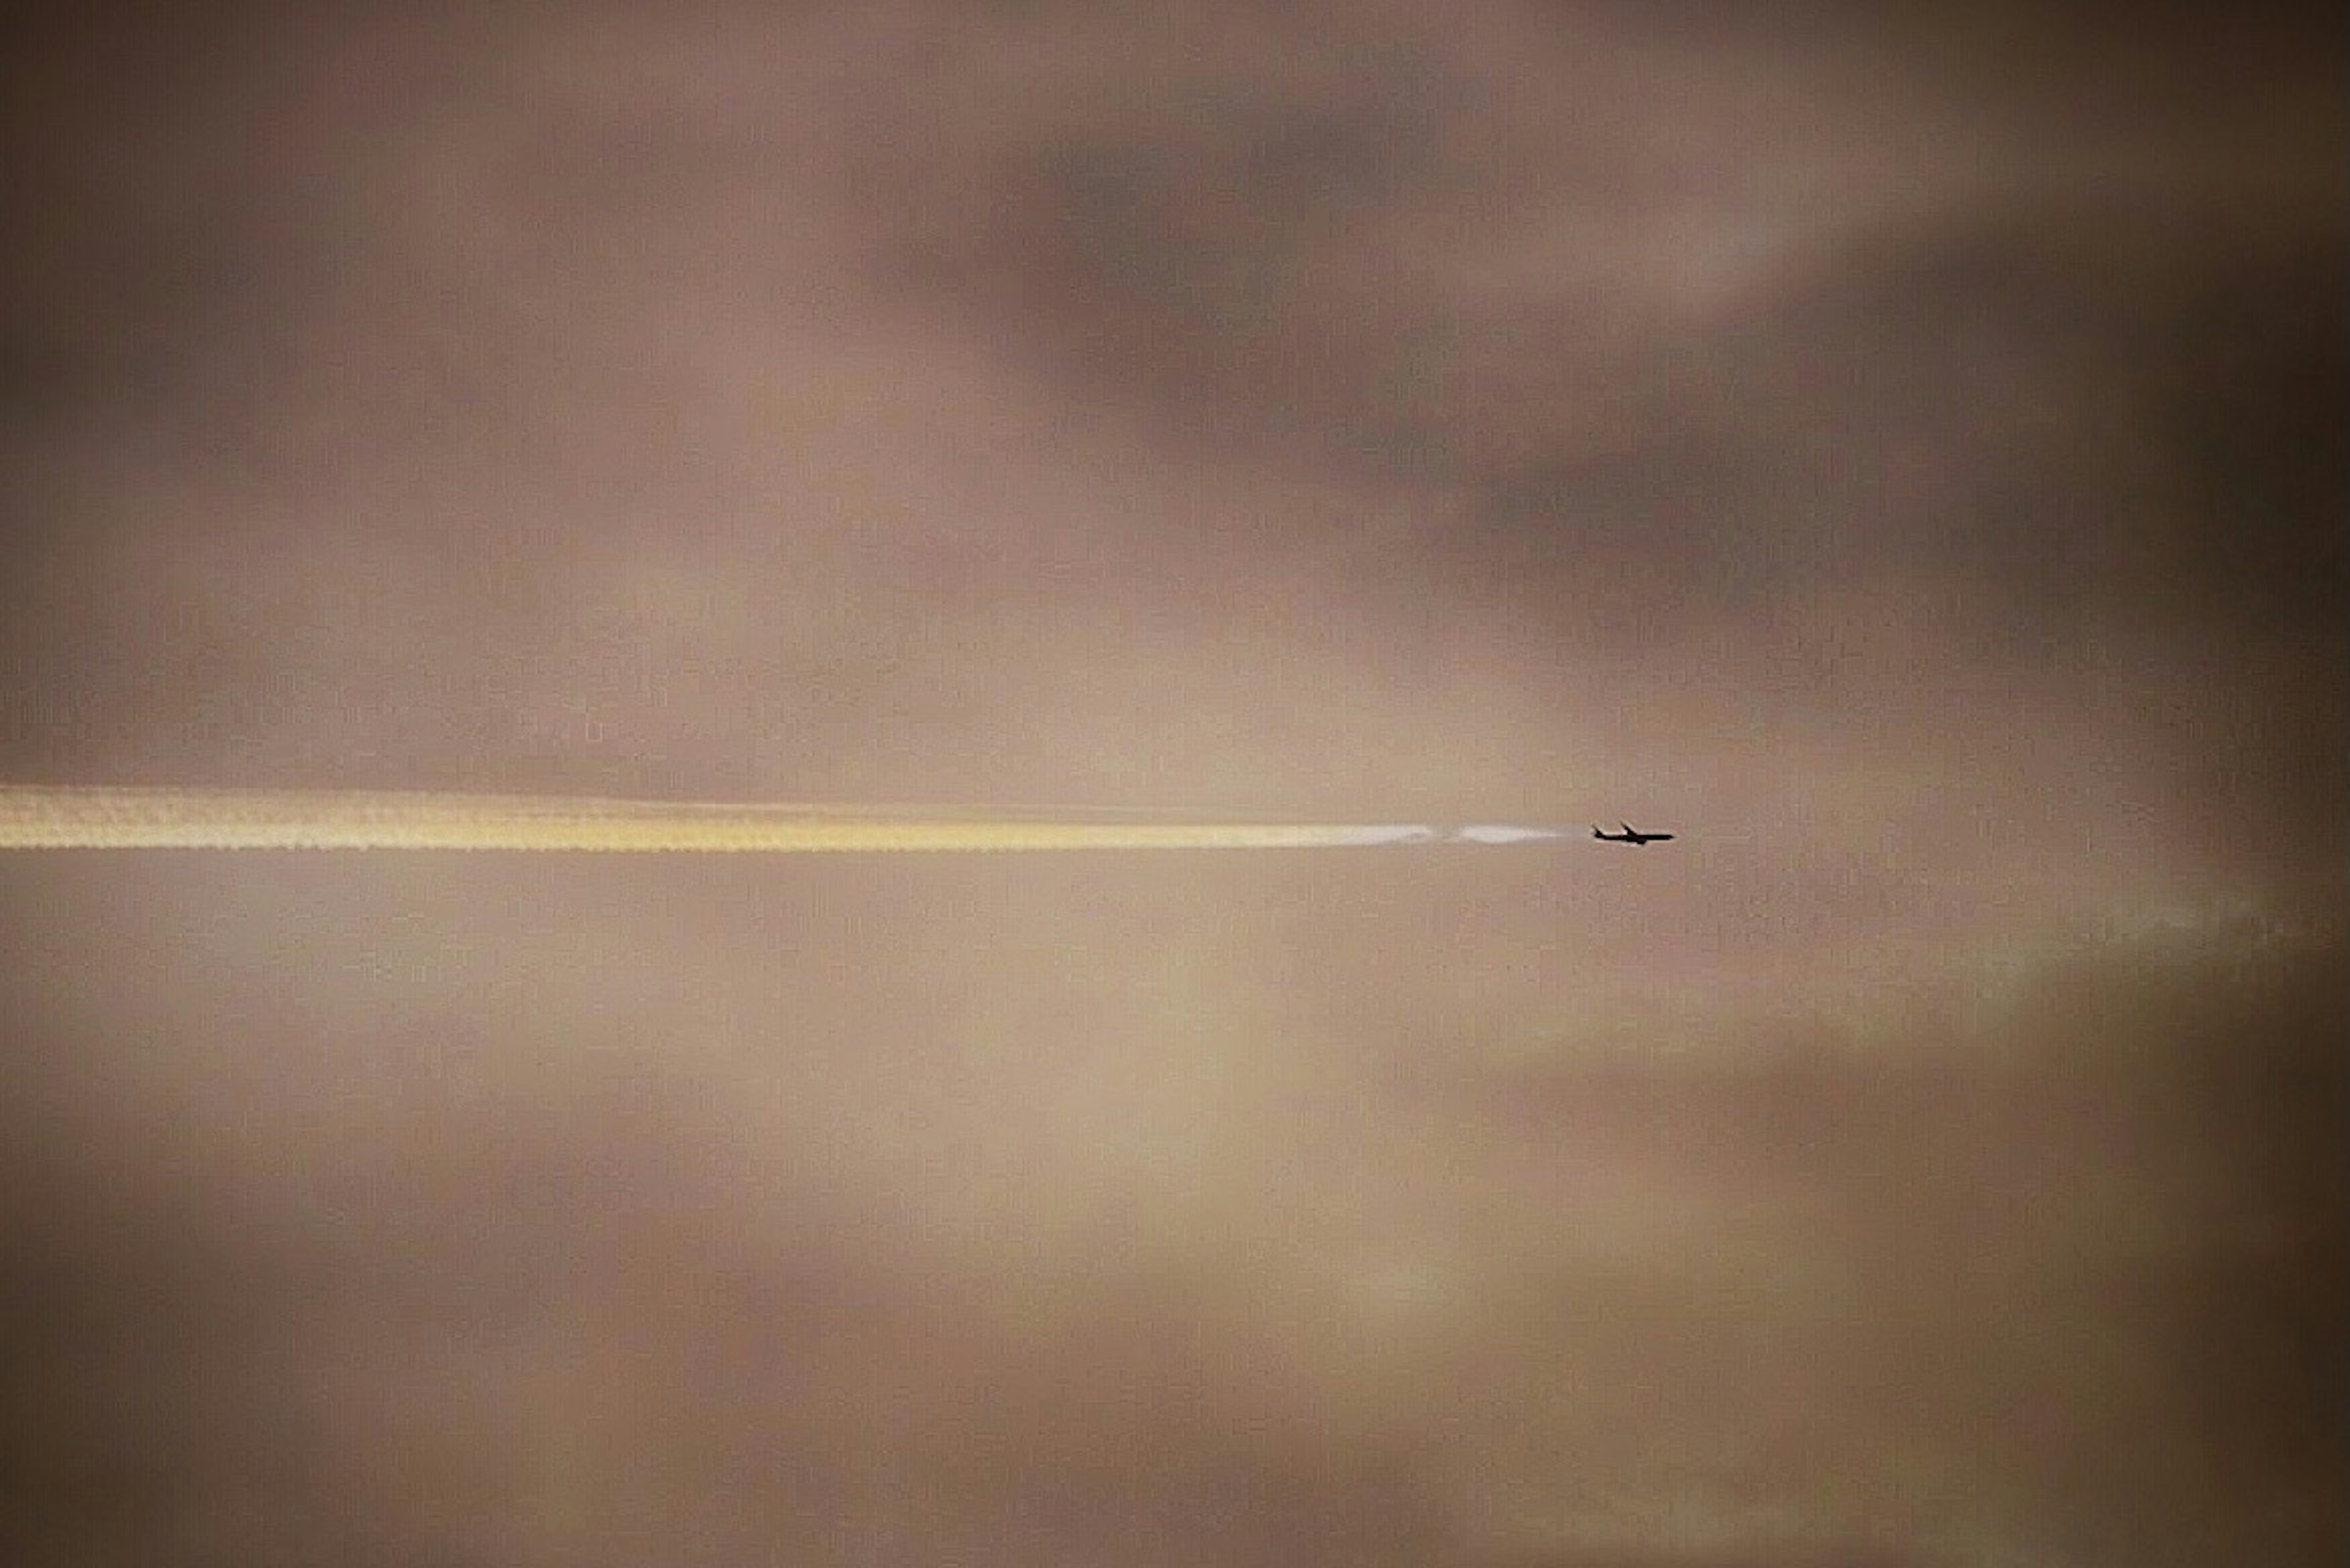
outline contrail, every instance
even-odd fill
[[[300,792],[0,785],[0,848],[425,849],[669,852],[964,851],[1357,847],[1448,844],[1501,845],[1574,836],[1563,829],[1487,825],[1269,823],[1195,821],[1105,812],[674,802],[439,793]]]

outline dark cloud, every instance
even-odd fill
[[[9,39],[0,297],[0,777],[1151,805],[1397,818],[1632,820],[1683,836],[1639,853],[748,861],[29,855],[0,864],[0,1552],[231,1561],[1415,1563],[1683,1568],[2334,1562],[2344,1541],[2342,338],[2338,46],[2314,12],[2020,7],[1425,6],[608,8],[452,23],[400,8],[78,14]]]
[[[1273,26],[1297,52],[1143,51],[1112,111],[1097,79],[1073,86],[1048,52],[1007,66],[1031,90],[1019,117],[975,129],[939,110],[866,154],[925,167],[860,202],[899,234],[904,288],[960,305],[1112,409],[1147,408],[1165,437],[1227,451],[1305,452],[1371,484],[1401,479],[1425,515],[1385,563],[1399,574],[1458,563],[1457,597],[1520,589],[1564,606],[1556,630],[1654,649],[1685,618],[1769,614],[1827,579],[1897,576],[1970,606],[1954,657],[2081,668],[2108,634],[2269,630],[2281,614],[2313,635],[2338,620],[2342,397],[2337,223],[2316,203],[2280,210],[2265,185],[2314,196],[2329,166],[2308,123],[2241,130],[2220,106],[2166,122],[2184,54],[2135,46],[2114,68],[2105,119],[2021,130],[2054,88],[2028,77],[2001,82],[2014,119],[1953,123],[1950,147],[1890,147],[1951,198],[1818,186],[1842,163],[1869,174],[1856,140],[1932,34],[1874,41],[1877,78],[1806,57],[1818,23],[1772,42],[1675,15],[1598,11],[1575,28],[1520,36],[1523,68],[1415,32],[1383,56],[1343,42]],[[2054,53],[2111,31],[2110,20],[2009,18],[2004,30],[1953,16],[1938,24],[1952,55]],[[2202,67],[2218,76],[2261,60],[2305,99],[2270,18],[2220,41]],[[1986,80],[1926,76],[1907,136],[1923,141],[1939,115],[1985,115]],[[1752,96],[1751,120],[1693,100],[1682,123],[1639,88],[1642,70]],[[1679,240],[1688,267],[1719,244],[1732,293],[1711,304],[1650,248]],[[1528,257],[1516,299],[1456,285],[1515,249]],[[2194,162],[2247,136],[2254,177],[2218,185]],[[925,104],[976,105],[920,77],[893,89]],[[2115,149],[2124,133],[2154,138],[2140,166]],[[1747,78],[1776,66],[1788,82],[1758,91]],[[949,182],[977,193],[934,203]],[[931,64],[949,80],[967,56]]]

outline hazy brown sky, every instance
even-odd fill
[[[2337,1562],[2345,1544],[2345,36],[2324,7],[1371,4],[960,5],[97,8],[7,39],[0,90],[0,780],[1166,805],[1388,819],[1630,820],[1684,836],[1650,850],[751,860],[19,854],[0,864],[0,1552],[16,1561],[2086,1568]]]

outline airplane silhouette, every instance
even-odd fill
[[[1622,833],[1615,835],[1608,834],[1595,826],[1593,830],[1593,838],[1607,842],[1624,843],[1638,846],[1644,846],[1648,843],[1673,839],[1676,835],[1669,833],[1644,833],[1634,829],[1627,823],[1621,823]]]

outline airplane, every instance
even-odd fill
[[[1634,829],[1627,823],[1621,823],[1622,834],[1610,835],[1595,826],[1593,830],[1593,837],[1601,841],[1643,846],[1648,843],[1673,839],[1676,836],[1670,833],[1645,833]]]

